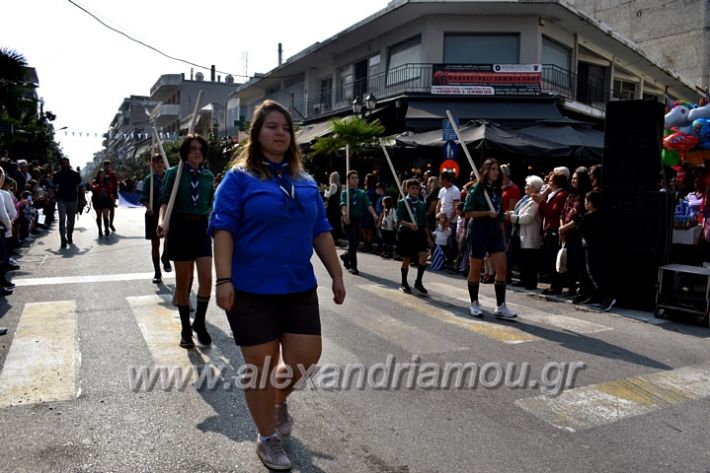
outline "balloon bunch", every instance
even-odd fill
[[[663,143],[662,159],[664,164],[669,167],[677,166],[681,162],[686,162],[697,165],[702,163],[706,160],[710,160],[710,102],[698,105],[685,102],[674,102],[665,116],[664,123],[665,127]]]

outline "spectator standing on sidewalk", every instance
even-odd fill
[[[9,248],[7,243],[8,239],[12,237],[13,220],[16,215],[15,209],[8,191],[0,190],[0,199],[3,199],[0,203],[0,236],[0,296],[5,296],[11,294],[15,285],[6,279],[6,273],[8,268],[7,263]],[[0,188],[3,184],[5,179],[5,171],[0,167]]]
[[[291,464],[281,440],[291,435],[293,418],[289,415],[286,400],[303,373],[318,363],[322,351],[321,329],[316,279],[311,262],[314,249],[331,276],[334,302],[341,305],[346,295],[342,272],[317,184],[303,169],[300,150],[295,138],[292,119],[286,109],[275,101],[266,100],[255,110],[247,144],[236,164],[226,175],[217,192],[208,232],[214,236],[215,266],[217,278],[217,303],[226,313],[236,344],[240,346],[246,365],[255,368],[255,378],[270,381],[258,386],[248,387],[244,392],[248,407],[258,431],[256,453],[267,467],[276,470],[289,470]],[[272,381],[277,379],[281,385],[277,388]]]
[[[453,183],[454,179],[454,174],[450,171],[444,171],[440,177],[440,183],[442,187],[439,191],[438,200],[437,216],[442,212],[446,213],[450,227],[452,231],[447,248],[446,260],[449,263],[456,258],[456,243],[455,239],[456,229],[456,206],[461,200],[461,193],[458,187]]]
[[[142,191],[141,202],[146,208],[144,220],[145,222],[145,239],[151,240],[151,256],[155,274],[152,282],[159,285],[162,281],[162,275],[160,265],[161,260],[160,253],[160,239],[157,234],[158,217],[160,208],[160,194],[165,175],[165,163],[160,153],[156,153],[152,155],[150,164],[152,168],[153,172],[148,174],[142,182]],[[169,260],[166,258],[165,247],[162,258],[163,268],[166,272],[171,272],[172,268]],[[151,189],[153,191],[151,208]],[[151,177],[153,178],[153,183],[151,188]]]
[[[176,289],[175,294],[182,328],[180,346],[187,349],[194,348],[192,333],[193,329],[201,346],[211,346],[211,338],[205,327],[205,319],[211,293],[212,283],[211,269],[212,261],[212,243],[207,231],[208,218],[212,208],[214,191],[213,186],[214,175],[203,164],[208,148],[207,142],[198,135],[187,134],[180,147],[180,157],[184,165],[180,181],[176,182],[178,165],[170,168],[166,173],[161,191],[160,206],[157,230],[158,237],[166,236],[164,220],[173,187],[178,186],[173,212],[169,222],[165,245],[168,259],[175,262]],[[197,271],[199,284],[194,322],[190,325],[189,293],[195,267]]]
[[[80,186],[82,182],[80,175],[71,168],[69,158],[63,157],[60,161],[61,169],[53,175],[53,182],[57,190],[56,197],[59,213],[59,228],[61,243],[61,248],[65,248],[69,245],[73,244],[73,234],[76,214],[79,200],[85,201],[84,188]]]

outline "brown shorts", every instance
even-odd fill
[[[253,346],[280,339],[281,335],[287,333],[313,335],[320,335],[321,331],[317,287],[304,292],[279,295],[256,294],[235,290],[235,300],[233,309],[226,313],[237,346]]]

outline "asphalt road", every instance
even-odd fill
[[[432,297],[424,299],[398,292],[399,264],[373,255],[361,255],[361,276],[346,275],[347,301],[342,307],[332,303],[327,275],[318,260],[313,262],[320,279],[321,314],[325,347],[320,370],[311,383],[289,400],[296,423],[288,447],[295,471],[393,473],[418,472],[710,472],[710,329],[625,311],[606,314],[509,290],[509,302],[521,316],[513,323],[492,319],[493,286],[481,286],[485,320],[473,320],[468,316],[464,278],[436,272],[424,276]],[[21,270],[13,274],[16,292],[0,303],[0,324],[10,329],[0,340],[0,472],[266,472],[254,453],[255,430],[233,377],[243,361],[234,343],[224,314],[212,302],[206,319],[215,346],[188,352],[177,348],[179,321],[169,299],[174,280],[166,277],[164,286],[153,286],[149,244],[142,237],[142,210],[118,208],[116,220],[117,234],[99,240],[93,219],[85,215],[79,219],[73,248],[60,251],[57,231],[50,232],[22,250]],[[136,384],[136,373],[156,373],[155,367],[218,373],[211,386],[164,387],[158,377],[153,390]],[[343,386],[347,369],[365,374],[364,386]],[[448,388],[442,388],[443,373],[463,373],[458,381],[452,374]],[[517,375],[527,365],[530,377],[521,380]],[[480,371],[470,378],[473,362]]]

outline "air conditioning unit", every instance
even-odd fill
[[[313,109],[313,111],[312,109],[314,115],[319,115],[323,109],[324,109],[323,104],[319,103],[320,104],[314,104]]]

